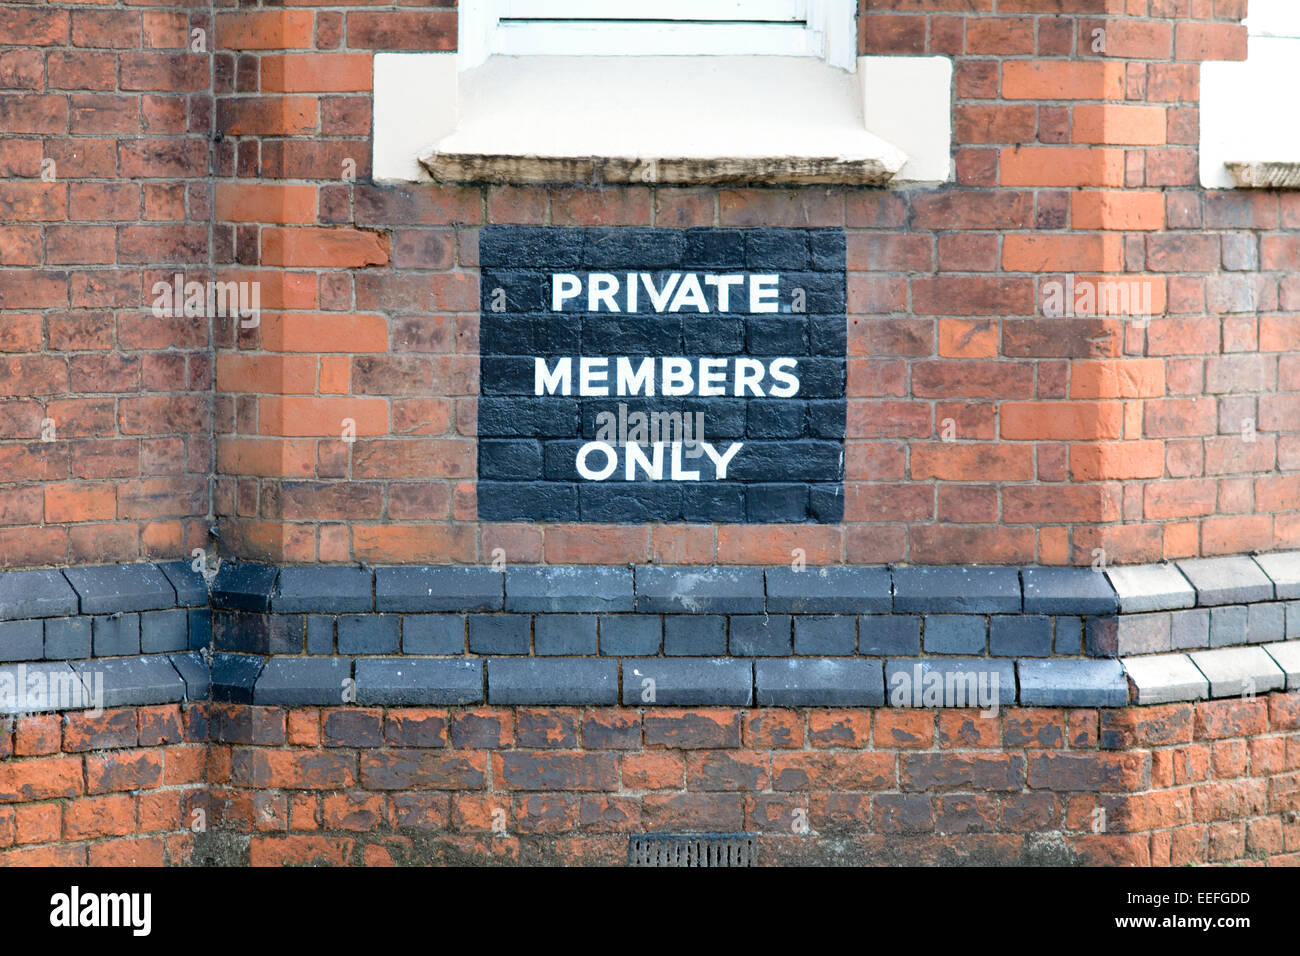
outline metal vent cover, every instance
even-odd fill
[[[753,835],[743,834],[642,834],[630,836],[628,850],[629,864],[634,867],[752,867],[757,865],[757,840]]]

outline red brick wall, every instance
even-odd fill
[[[33,865],[152,866],[190,862],[196,839],[209,828],[204,793],[207,728],[201,707],[183,713],[177,705],[108,710],[98,717],[82,714],[29,716],[0,725],[0,865]]]
[[[300,6],[262,9],[7,4],[0,18],[0,351],[0,567],[180,556],[206,543],[207,514],[216,513],[225,553],[285,561],[481,562],[500,546],[510,562],[784,562],[797,546],[815,563],[893,561],[1082,564],[1100,547],[1115,562],[1300,546],[1299,194],[1205,192],[1196,185],[1198,62],[1245,55],[1238,0],[871,0],[859,16],[864,52],[953,56],[956,183],[936,190],[384,187],[369,186],[371,57],[375,50],[454,48],[454,8]],[[475,522],[476,228],[495,223],[844,226],[849,230],[850,360],[845,524],[838,526],[491,526]],[[260,280],[264,315],[259,327],[148,315],[153,283],[178,271],[202,280],[210,264],[226,279]],[[1147,329],[1114,319],[1047,319],[1039,314],[1044,284],[1066,273],[1147,280],[1159,315]],[[211,55],[187,52],[191,29],[203,29]],[[56,441],[39,442],[43,419],[54,419]],[[356,442],[341,441],[343,418],[356,421]],[[1106,54],[1092,52],[1094,30],[1105,30]],[[45,158],[55,160],[55,182],[40,180]],[[1242,441],[1243,422],[1254,422],[1258,440]]]
[[[0,566],[84,563],[179,555],[205,542],[210,499],[212,354],[207,320],[153,317],[153,283],[181,271],[198,280],[209,262],[211,85],[209,55],[188,52],[192,29],[210,29],[208,10],[183,5],[9,3],[0,8]]]
[[[1087,564],[1101,547],[1109,560],[1132,562],[1300,545],[1300,342],[1295,331],[1300,194],[1203,192],[1196,173],[1198,62],[1245,56],[1242,2],[1136,0],[934,0],[871,0],[859,18],[864,52],[953,56],[956,183],[938,190],[382,187],[363,184],[369,148],[369,56],[374,49],[449,49],[455,44],[452,10],[302,8],[219,13],[217,203],[217,262],[256,267],[290,315],[272,316],[256,334],[219,331],[216,510],[239,552],[272,560],[477,562],[503,547],[509,562],[786,562],[796,546],[814,563],[898,561]],[[700,226],[841,225],[849,230],[850,362],[845,524],[824,527],[487,525],[474,522],[475,229],[485,223]],[[1115,318],[1047,319],[1040,314],[1044,283],[1068,275],[1139,279],[1151,287],[1156,317],[1147,328]],[[356,421],[356,443],[340,441],[342,418]],[[1094,30],[1105,30],[1106,54],[1092,53]],[[358,183],[341,178],[346,159],[356,160]],[[1242,441],[1243,422],[1253,422],[1258,440]],[[957,442],[940,441],[949,419]]]
[[[97,721],[78,716],[27,718],[0,739],[0,863],[252,863],[623,862],[629,833],[701,831],[758,833],[762,862],[1019,862],[1156,865],[1241,862],[1300,865],[1300,694],[1251,699],[1114,710],[1012,709],[988,719],[973,711],[490,708],[468,709],[280,708],[198,704],[185,718],[175,706],[113,710]]]

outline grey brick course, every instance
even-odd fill
[[[858,617],[858,654],[883,657],[919,653],[921,648],[921,617],[909,615],[866,615]]]
[[[926,653],[955,655],[970,654],[984,654],[987,648],[988,623],[983,615],[945,615],[927,614],[924,619],[924,646]]]
[[[1254,557],[1255,562],[1260,566],[1274,584],[1277,599],[1284,600],[1300,598],[1300,551],[1292,551],[1258,555]]]
[[[531,617],[526,614],[471,614],[468,618],[468,641],[470,654],[529,654],[531,641]]]
[[[92,632],[91,619],[87,617],[62,617],[44,619],[44,658],[51,660],[67,660],[89,658],[92,653]]]
[[[346,614],[337,616],[337,642],[340,655],[348,656],[353,655],[397,653],[400,645],[400,617],[394,614],[372,614],[356,615]]]

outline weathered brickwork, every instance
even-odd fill
[[[0,865],[226,864],[625,863],[630,833],[739,832],[759,834],[759,863],[826,863],[1170,865],[1221,863],[1300,864],[1300,697],[1290,695],[1126,709],[1011,708],[991,718],[966,710],[566,708],[286,708],[209,704],[115,709],[96,719],[78,715],[23,717],[0,733]]]
[[[543,188],[370,185],[371,62],[374,51],[454,49],[455,9],[313,5],[256,9],[10,4],[0,17],[3,290],[0,565],[178,556],[208,544],[206,516],[215,514],[226,553],[277,561],[484,562],[499,547],[513,563],[784,562],[797,547],[816,563],[1089,563],[1099,547],[1118,562],[1275,549],[1300,544],[1296,249],[1300,196],[1282,191],[1206,192],[1196,185],[1199,62],[1246,55],[1241,0],[867,1],[858,15],[862,53],[952,56],[955,183],[924,189]],[[848,231],[847,434],[843,523],[812,527],[687,523],[501,525],[477,520],[478,230],[491,225],[844,228]],[[187,280],[261,281],[262,322],[243,329],[233,320],[150,316],[154,285],[181,272]],[[1150,325],[1114,317],[1045,319],[1048,282],[1126,281],[1152,296]]]

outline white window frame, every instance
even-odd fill
[[[856,0],[560,0],[566,8],[584,16],[607,12],[612,2],[643,4],[647,20],[656,21],[657,26],[630,24],[625,28],[607,22],[628,17],[608,17],[606,23],[588,27],[572,21],[559,21],[553,26],[536,22],[522,23],[512,17],[528,14],[546,0],[461,0],[458,7],[460,69],[467,70],[483,64],[490,56],[577,55],[633,56],[638,55],[777,55],[817,57],[830,65],[852,73],[856,68],[857,53]],[[763,22],[725,20],[727,7],[741,13],[749,5]],[[777,24],[794,9],[806,26],[798,30],[784,30]]]

